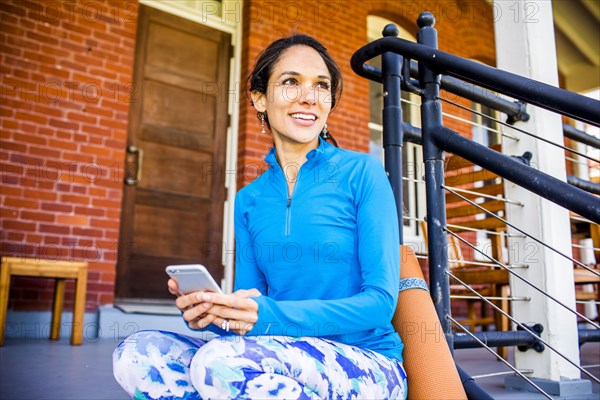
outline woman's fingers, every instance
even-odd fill
[[[212,323],[225,330],[234,332],[240,335],[244,335],[250,331],[254,327],[254,323],[249,322],[244,320],[226,319],[219,317],[214,317]],[[207,324],[203,320],[200,324]]]
[[[209,325],[214,322],[217,317],[217,316],[210,314],[205,314],[201,318],[197,318],[188,322],[189,327],[193,329],[201,329],[205,328]]]
[[[227,295],[219,293],[205,292],[198,292],[179,296],[176,301],[176,305],[183,313],[183,317],[192,329],[202,329],[212,323],[220,327],[228,327],[223,321],[228,321],[229,330],[237,333],[243,335],[250,331],[254,326],[258,319],[258,303],[249,297],[260,295],[259,291],[255,289],[247,290],[237,291],[235,294]],[[174,288],[169,284],[170,289]]]
[[[252,310],[246,310],[234,308],[218,305],[214,305],[210,308],[209,313],[223,319],[241,321],[251,323],[256,323],[258,318],[257,312]]]
[[[223,320],[236,321],[238,322],[240,326],[247,325],[254,325],[258,319],[258,312],[251,310],[246,310],[219,305],[214,304],[209,309],[199,306],[194,307],[186,311],[183,315],[185,320],[189,322],[198,319],[198,324],[202,326],[213,323],[220,327]]]
[[[259,296],[263,295],[255,288],[249,290],[243,289],[237,290],[237,291],[232,294],[239,297],[246,298]]]
[[[176,305],[180,310],[184,311],[193,306],[200,303],[207,303],[201,299],[203,292],[197,292],[184,295],[180,295],[176,300]]]
[[[202,317],[208,312],[212,305],[213,304],[207,303],[200,303],[182,310],[183,312],[183,319],[189,322]]]
[[[206,316],[188,322],[189,327],[192,329],[202,329],[207,327],[211,323],[217,326],[230,332],[234,332],[242,336],[249,332],[255,325],[246,321],[241,321],[228,319],[224,319],[216,316],[212,314],[207,314]]]
[[[253,299],[240,297],[239,295],[226,295],[215,293],[197,293],[198,301],[202,301],[212,306],[208,309],[196,307],[188,313],[184,314],[184,317],[191,318],[198,316],[196,323],[198,327],[204,327],[208,324],[212,323],[224,329],[243,335],[250,331],[254,326],[258,319],[258,304]],[[204,311],[205,315],[201,315]]]
[[[258,306],[257,302],[252,299],[248,298],[244,298],[236,295],[228,295],[217,293],[213,293],[206,292],[202,293],[198,293],[197,296],[198,301],[208,302],[217,305],[222,305],[231,308],[253,311],[258,312]]]
[[[176,301],[177,307],[181,310],[185,310],[188,308],[197,304],[204,303],[218,304],[233,308],[245,309],[258,311],[258,304],[253,300],[245,296],[250,296],[261,295],[256,289],[249,290],[239,291],[232,295],[228,295],[219,293],[207,292],[198,292],[179,296]]]
[[[258,305],[254,300],[238,297],[231,295],[224,295],[213,293],[205,293],[200,292],[192,294],[181,296],[176,300],[177,307],[182,311],[184,319],[189,322],[201,317],[205,314],[212,314],[227,319],[232,319],[254,323],[256,322],[257,318]]]
[[[176,281],[173,279],[169,279],[168,282],[168,289],[170,293],[177,296],[181,295],[181,293],[179,291],[178,285]]]
[[[243,336],[253,329],[253,328],[255,324],[245,321],[227,320],[229,324],[229,330]],[[216,320],[215,318],[215,323],[219,324],[219,318],[217,318]],[[221,320],[221,324],[223,323]]]

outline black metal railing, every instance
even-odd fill
[[[571,177],[565,182],[532,168],[517,157],[511,157],[474,142],[443,126],[440,98],[440,88],[508,114],[508,124],[529,119],[525,104],[531,104],[595,126],[600,126],[600,102],[586,97],[437,50],[437,34],[433,26],[435,20],[430,13],[422,13],[418,19],[417,43],[397,38],[398,30],[394,25],[387,25],[383,37],[361,48],[352,57],[351,66],[358,75],[383,83],[384,100],[383,111],[383,140],[385,164],[398,206],[398,219],[401,227],[403,222],[402,175],[402,147],[405,141],[422,144],[425,169],[430,280],[432,298],[451,349],[472,347],[478,342],[485,342],[506,346],[543,346],[540,337],[533,331],[515,321],[524,330],[496,333],[492,343],[484,333],[467,336],[453,333],[449,289],[447,239],[449,232],[447,228],[444,176],[444,152],[451,152],[596,223],[600,223],[600,199],[590,193],[599,193],[598,184]],[[401,89],[421,95],[421,130],[402,121]],[[566,137],[600,149],[600,140],[565,124],[563,130]],[[588,340],[600,341],[598,330],[579,332]],[[381,70],[364,63],[379,55],[383,56]],[[515,102],[499,97],[496,93],[511,97]],[[555,144],[567,151],[575,152],[561,145]]]
[[[418,44],[397,38],[394,29],[387,30],[388,36],[370,43],[357,51],[352,58],[352,68],[359,74],[373,77],[373,69],[364,68],[364,62],[382,54],[382,80],[385,92],[383,114],[385,162],[396,197],[397,204],[401,204],[402,172],[401,149],[403,145],[402,119],[399,97],[401,82],[400,67],[403,58],[398,54],[406,54],[420,61],[420,93],[422,97],[422,135],[426,180],[433,183],[426,191],[431,208],[427,208],[430,244],[430,268],[443,270],[431,275],[432,285],[437,285],[435,293],[445,293],[445,282],[436,282],[438,276],[444,277],[443,269],[447,267],[445,220],[445,201],[441,184],[443,180],[443,151],[452,152],[596,223],[600,223],[600,199],[567,183],[535,169],[509,156],[497,152],[463,137],[458,133],[443,126],[439,95],[441,76],[429,66],[433,59],[436,68],[447,73],[468,75],[469,67],[474,71],[469,81],[483,87],[487,87],[520,100],[533,102],[542,108],[562,113],[600,127],[600,115],[596,112],[599,106],[595,100],[529,79],[429,48],[437,44],[436,34],[426,14],[419,17]],[[441,316],[448,315],[449,304],[443,304],[448,300],[433,298]],[[398,207],[401,217],[402,207]]]

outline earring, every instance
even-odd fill
[[[261,134],[264,135],[266,134],[265,125],[265,114],[266,113],[262,112],[260,114],[261,123],[261,127],[262,129]]]
[[[327,124],[325,123],[321,132],[321,135],[323,139],[327,139],[328,135]]]

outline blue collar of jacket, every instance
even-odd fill
[[[316,148],[309,151],[306,156],[307,160],[305,164],[309,169],[319,164],[323,161],[331,157],[335,151],[336,147],[327,142],[319,135],[319,146]],[[275,168],[280,167],[276,157],[276,149],[274,145],[264,159],[271,167]]]

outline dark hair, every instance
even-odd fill
[[[339,67],[329,54],[324,46],[317,40],[310,36],[303,34],[298,34],[279,39],[273,42],[259,54],[253,69],[248,78],[248,87],[250,92],[256,92],[267,94],[268,82],[274,66],[285,51],[293,46],[306,46],[310,47],[319,53],[325,63],[331,77],[331,109],[334,110],[342,92],[342,75]],[[336,145],[336,141],[328,133],[328,137]],[[268,125],[268,119],[265,114],[265,121]],[[257,115],[260,121],[260,111]]]

